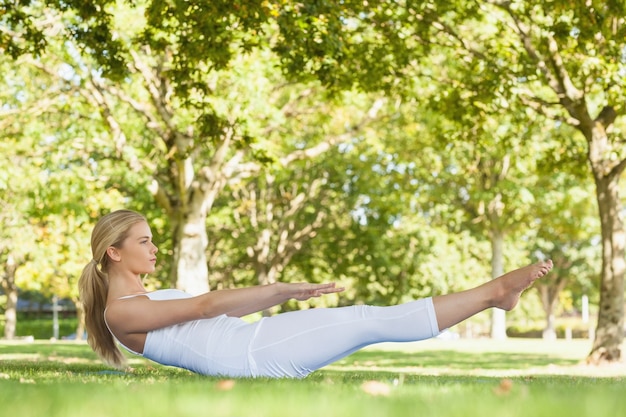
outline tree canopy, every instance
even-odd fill
[[[69,285],[88,253],[75,254],[91,223],[100,213],[124,205],[144,211],[162,234],[165,261],[152,285],[174,285],[195,293],[214,287],[294,279],[303,274],[314,280],[337,276],[355,285],[350,297],[382,302],[462,287],[470,275],[498,275],[521,255],[582,257],[595,238],[563,220],[553,221],[561,239],[551,248],[539,227],[570,211],[569,189],[587,195],[592,179],[599,211],[601,260],[598,330],[593,352],[595,360],[618,358],[623,320],[623,235],[618,182],[624,167],[623,128],[625,22],[623,2],[589,2],[584,6],[561,0],[539,5],[532,2],[354,1],[117,2],[37,1],[0,2],[0,48],[7,56],[1,122],[11,143],[3,167],[20,160],[26,182],[2,173],[2,197],[15,228],[25,228],[41,246],[25,245],[45,266],[22,259],[22,270],[52,277],[60,271]],[[442,267],[435,259],[445,253],[462,267]],[[574,212],[583,219],[592,216],[587,207]],[[4,248],[3,261],[15,258],[15,252]],[[12,241],[7,228],[2,242]],[[580,181],[580,188],[562,173]],[[28,220],[14,213],[28,213]]]

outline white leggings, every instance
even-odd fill
[[[433,337],[439,333],[432,300],[429,298],[409,303],[390,307],[357,306],[327,309],[314,309],[291,312],[264,319],[259,324],[259,328],[250,346],[250,354],[255,363],[259,375],[302,377],[324,366],[340,359],[368,345],[381,342],[402,342],[422,340]]]
[[[440,334],[431,297],[396,306],[380,307],[366,305],[346,307],[313,309],[284,313],[262,319],[254,323],[248,323],[236,318],[221,316],[211,322],[203,321],[194,322],[192,326],[172,337],[150,333],[144,349],[144,356],[166,365],[178,366],[203,374],[211,375],[278,378],[283,377],[300,378],[365,346],[381,342],[404,342],[428,339]]]

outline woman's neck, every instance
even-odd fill
[[[112,300],[129,295],[142,294],[147,292],[139,275],[116,274],[114,270],[109,275],[109,280],[108,299]]]

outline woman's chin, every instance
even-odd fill
[[[137,273],[140,275],[144,275],[149,274],[155,271],[155,267],[153,265],[152,267],[146,268]]]

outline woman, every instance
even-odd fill
[[[118,347],[117,342],[131,352],[159,363],[187,369],[200,374],[236,377],[302,377],[365,346],[375,343],[413,341],[427,339],[485,309],[494,307],[509,310],[516,305],[522,292],[537,279],[547,274],[553,266],[551,261],[541,262],[516,270],[467,291],[429,298],[389,307],[360,306],[311,309],[280,314],[251,323],[244,322],[240,317],[280,304],[290,299],[302,300],[343,291],[334,284],[288,283],[215,291],[195,296],[173,289],[148,292],[142,284],[142,276],[155,270],[157,247],[153,244],[150,227],[143,215],[127,210],[119,210],[106,215],[98,221],[92,233],[91,244],[93,259],[84,269],[79,282],[80,297],[85,309],[89,345],[108,363],[117,366],[123,365],[124,357]]]

